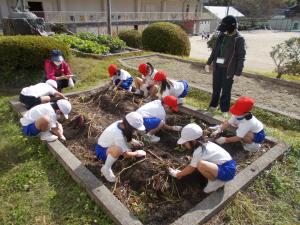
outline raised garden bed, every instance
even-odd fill
[[[108,211],[109,215],[119,224],[141,224],[131,213],[136,216],[145,224],[169,224],[175,221],[176,224],[196,224],[205,221],[219,210],[239,189],[244,187],[274,160],[289,148],[286,144],[269,139],[264,142],[262,151],[251,155],[243,151],[241,144],[229,144],[224,146],[238,162],[238,174],[234,180],[225,185],[225,188],[209,195],[203,194],[203,188],[206,184],[206,180],[198,173],[180,180],[174,179],[167,174],[167,166],[179,168],[183,167],[189,162],[192,152],[184,151],[175,144],[179,134],[175,132],[160,131],[161,142],[157,144],[146,143],[145,149],[148,153],[146,159],[118,160],[113,169],[118,178],[117,184],[111,184],[105,181],[100,175],[101,161],[97,160],[94,151],[95,145],[98,137],[104,129],[114,121],[122,118],[125,114],[138,108],[142,99],[120,92],[117,96],[107,91],[102,87],[96,92],[79,94],[70,96],[73,108],[70,120],[64,123],[65,134],[68,139],[64,144],[67,148],[62,147],[59,141],[48,143],[50,149],[60,160],[74,178],[76,180],[85,186],[89,194]],[[221,122],[215,119],[199,113],[188,107],[181,107],[181,112],[167,117],[168,123],[172,124],[185,125],[193,121],[197,123],[205,130],[208,126]],[[21,113],[22,108],[19,103],[12,102],[13,106]],[[233,135],[229,130],[226,135]],[[124,205],[129,209],[131,214],[126,209]],[[103,181],[106,187],[102,186]]]

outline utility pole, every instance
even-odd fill
[[[111,24],[111,0],[107,0],[107,34],[111,36],[112,35]]]
[[[227,0],[227,7],[226,11],[226,15],[227,17],[229,13],[229,9],[230,5],[229,6],[230,2],[231,1]]]

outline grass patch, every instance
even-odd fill
[[[41,144],[38,139],[25,137],[21,134],[19,120],[9,107],[8,100],[16,94],[6,92],[0,94],[0,139],[0,224],[114,224],[96,204],[90,200],[85,191],[77,185],[47,149],[45,145]],[[299,224],[300,192],[300,184],[299,180],[300,170],[300,141],[299,124],[287,117],[273,114],[256,108],[254,113],[266,126],[268,134],[292,144],[292,150],[255,181],[248,189],[239,193],[231,204],[223,210],[213,222],[219,224]],[[73,91],[88,89],[102,82],[108,78],[107,68],[110,63],[118,64],[116,56],[105,60],[99,60],[86,58],[72,57],[71,66],[74,73],[78,75],[81,81]],[[202,109],[207,108],[211,94],[192,88],[186,103]],[[137,75],[136,71],[129,70],[133,75]],[[141,205],[141,217],[143,217],[143,210]]]

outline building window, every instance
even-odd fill
[[[190,5],[188,4],[187,3],[186,9],[186,13],[189,13],[190,9]]]

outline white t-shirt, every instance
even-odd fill
[[[22,89],[21,94],[25,96],[33,96],[37,98],[42,96],[46,96],[53,95],[57,92],[54,88],[46,83],[37,83],[39,84],[29,86]]]
[[[55,112],[53,108],[50,103],[44,103],[46,104],[41,104],[36,106],[32,108],[24,114],[24,115],[20,120],[22,126],[26,126],[35,122],[40,118],[43,116],[48,116],[50,119],[50,127],[53,128],[57,127],[57,117]]]
[[[151,74],[149,74],[146,76],[143,75],[142,77],[145,81],[145,83],[149,86],[150,86],[154,85],[154,81],[153,79],[155,75],[158,71],[155,69],[154,69]]]
[[[115,122],[106,128],[102,133],[98,139],[98,144],[103,147],[106,148],[113,146],[113,145],[118,146],[121,148],[123,153],[131,150],[128,146],[125,135],[124,137],[122,131],[119,127],[118,129],[118,124],[123,121],[121,120]]]
[[[166,117],[166,113],[161,101],[162,100],[154,100],[144,105],[137,110],[137,112],[141,114],[143,118],[158,118],[164,121]]]
[[[200,160],[202,160],[206,161],[219,165],[221,165],[226,162],[230,160],[232,160],[232,158],[228,152],[224,149],[218,145],[214,143],[211,142],[205,143],[203,147],[203,151],[201,146],[199,147],[194,151],[192,159],[189,166],[196,167]]]
[[[234,116],[232,116],[228,121],[229,124],[235,127],[237,127],[236,134],[238,137],[242,138],[246,137],[245,136],[248,132],[257,133],[261,131],[264,128],[262,123],[254,116],[249,120],[244,119],[242,120],[236,120],[238,119]]]
[[[113,79],[114,81],[119,79],[120,80],[124,81],[131,77],[131,75],[129,74],[130,73],[122,69],[120,69],[120,73],[118,76],[118,74],[113,77]]]
[[[169,88],[165,88],[167,89],[162,93],[162,98],[166,96],[172,95],[173,96],[177,97],[181,95],[183,93],[184,89],[184,85],[183,83],[178,81],[174,81],[172,80],[173,85],[170,85],[170,90]]]

